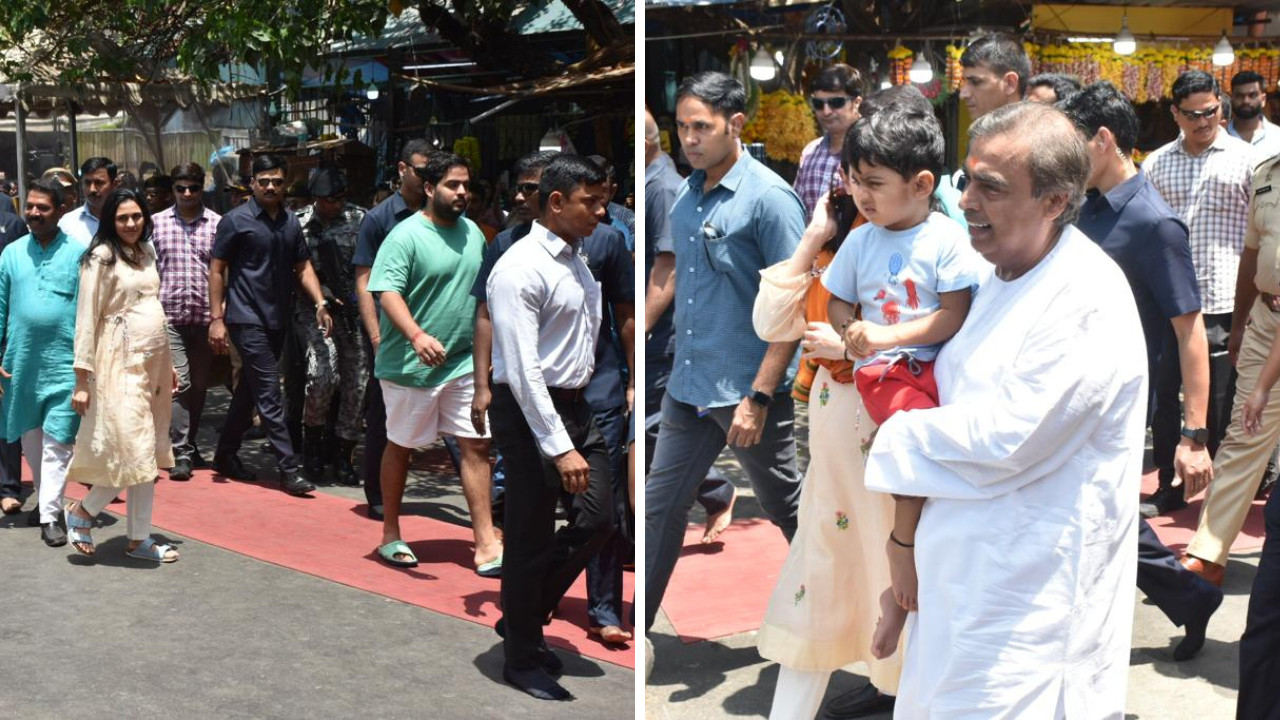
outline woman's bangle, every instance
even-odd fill
[[[914,548],[914,544],[908,544],[901,541],[897,539],[891,530],[889,538],[890,537],[891,542],[892,542],[900,547],[909,549]]]
[[[425,334],[425,330],[419,329],[410,339],[411,346],[415,343],[418,338]]]
[[[215,321],[222,321],[224,317],[223,315],[211,315],[211,323]]]

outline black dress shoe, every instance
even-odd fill
[[[57,547],[66,546],[68,539],[65,531],[58,522],[50,522],[41,524],[41,536],[46,545],[53,547]]]
[[[839,696],[830,701],[827,705],[824,716],[830,720],[844,720],[850,718],[857,718],[892,710],[896,701],[895,697],[881,693],[874,685],[869,683],[857,689]]]
[[[1139,511],[1142,516],[1149,519],[1187,507],[1187,503],[1184,498],[1183,486],[1174,487],[1170,486],[1160,488],[1139,505]]]
[[[303,496],[316,490],[316,486],[311,482],[301,477],[295,472],[281,472],[280,479],[281,488],[288,494],[295,496]]]
[[[192,473],[191,461],[186,458],[177,458],[174,466],[169,472],[169,479],[175,481],[186,481],[190,480]]]
[[[213,468],[214,472],[227,478],[235,480],[248,481],[252,482],[258,479],[257,474],[246,469],[238,457],[234,456],[215,457]]]
[[[573,695],[557,683],[542,668],[536,668],[525,670],[512,669],[504,666],[503,673],[504,680],[533,697],[542,700],[566,701],[574,699]]]
[[[190,459],[190,463],[193,468],[207,468],[211,466],[209,462],[203,458],[198,449],[197,449],[192,452]]]
[[[1222,603],[1223,595],[1221,589],[1202,579],[1197,578],[1196,586],[1203,600],[1199,612],[1185,623],[1185,637],[1174,650],[1173,655],[1175,661],[1185,661],[1195,656],[1203,648],[1208,621]]]
[[[537,659],[544,670],[553,675],[557,676],[561,674],[563,670],[563,662],[549,647],[543,639],[540,643],[537,656]],[[495,625],[495,631],[500,637],[505,639],[505,618],[500,618]]]

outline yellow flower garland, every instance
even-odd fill
[[[814,117],[804,96],[780,90],[762,95],[759,112],[743,129],[742,140],[747,143],[764,142],[766,155],[774,160],[798,163],[804,147],[817,137]]]

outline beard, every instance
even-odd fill
[[[451,202],[445,202],[437,196],[432,200],[432,215],[443,220],[450,222],[454,222],[465,213],[465,206],[460,210],[455,208]]]
[[[1234,116],[1243,119],[1250,120],[1260,116],[1263,107],[1255,105],[1243,105],[1241,106],[1233,106],[1232,109]]]

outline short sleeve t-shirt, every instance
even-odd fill
[[[381,341],[375,360],[375,377],[409,387],[435,387],[472,372],[473,321],[476,303],[470,291],[481,264],[486,239],[478,226],[467,218],[460,218],[453,227],[437,225],[418,212],[395,227],[378,250],[367,288],[372,293],[395,292],[401,295],[418,325],[441,343],[446,352],[446,361],[441,367],[430,367],[420,361],[409,340],[398,331],[384,313],[380,320]]]
[[[273,220],[253,198],[244,204],[230,211],[219,221],[211,251],[212,257],[225,261],[229,266],[226,293],[225,323],[257,325],[274,330],[286,328],[293,308],[296,280],[295,265],[311,257],[294,212],[282,207]]]
[[[979,258],[971,248],[966,231],[946,216],[934,211],[925,222],[907,230],[891,231],[867,222],[851,232],[822,276],[823,285],[835,296],[861,305],[863,320],[885,326],[912,321],[937,311],[940,307],[939,293],[977,289]],[[895,348],[858,363],[859,367],[892,358],[905,351],[919,361],[932,361],[941,345]]]

